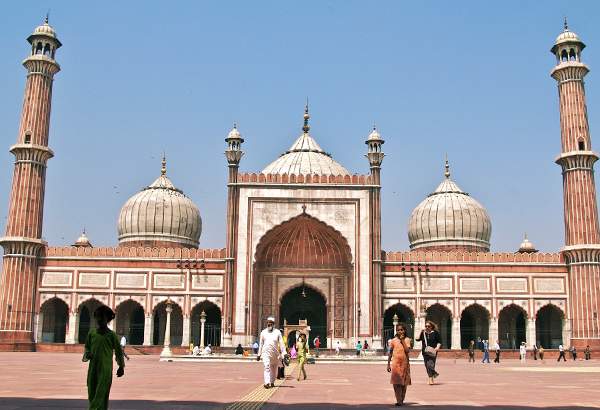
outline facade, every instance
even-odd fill
[[[522,341],[554,349],[560,344],[600,348],[600,242],[593,165],[598,157],[591,149],[583,84],[588,68],[580,61],[584,43],[566,26],[551,49],[557,60],[551,76],[558,82],[562,149],[556,161],[561,166],[564,186],[565,247],[556,253],[540,254],[526,237],[516,253],[490,253],[492,223],[483,205],[462,190],[452,178],[448,161],[438,187],[414,209],[408,224],[410,251],[390,252],[381,250],[381,170],[384,140],[375,128],[365,141],[369,172],[363,175],[352,174],[318,145],[310,130],[310,113],[306,106],[301,133],[289,149],[258,173],[240,173],[244,139],[235,125],[226,138],[227,182],[226,241],[224,249],[199,249],[202,224],[199,208],[168,177],[165,158],[157,180],[125,202],[118,219],[118,247],[95,248],[84,232],[71,247],[53,247],[41,240],[46,162],[53,156],[48,144],[52,79],[60,68],[54,57],[61,44],[47,20],[28,39],[33,49],[23,63],[28,71],[23,110],[17,142],[11,149],[15,162],[6,236],[0,239],[4,252],[0,291],[0,348],[32,348],[41,343],[81,344],[93,323],[93,310],[101,303],[116,309],[115,332],[127,336],[130,344],[146,346],[204,344],[232,346],[254,342],[268,315],[290,328],[306,319],[312,336],[350,348],[359,338],[380,349],[392,334],[395,321],[407,322],[410,334],[422,328],[427,318],[439,324],[444,349],[461,349],[474,339],[499,340],[503,348],[517,348]]]

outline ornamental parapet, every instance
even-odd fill
[[[225,248],[215,249],[166,248],[134,247],[73,247],[70,246],[66,247],[47,247],[42,256],[46,258],[72,257],[95,258],[144,258],[148,259],[157,258],[183,260],[219,259],[220,260],[225,258]]]
[[[562,249],[566,262],[570,265],[575,264],[579,264],[592,263],[596,264],[600,263],[600,244],[584,244],[580,245],[574,245],[566,246]]]
[[[389,263],[450,263],[454,262],[459,263],[523,263],[527,264],[540,263],[563,264],[564,260],[561,253],[519,253],[475,252],[453,251],[446,252],[442,251],[407,251],[405,252],[382,252],[382,259],[384,264]]]
[[[565,82],[574,81],[582,81],[585,76],[589,71],[589,68],[584,64],[580,62],[574,61],[569,61],[567,62],[563,62],[555,67],[551,72],[551,76],[560,84]]]
[[[11,147],[9,151],[14,155],[17,163],[31,163],[43,166],[45,167],[48,160],[54,156],[53,151],[49,148],[41,145],[31,144],[16,144]]]
[[[577,170],[593,170],[593,164],[597,161],[599,157],[595,152],[591,151],[571,151],[560,154],[555,160],[555,163],[559,164],[562,167],[563,173],[572,171]]]
[[[304,175],[288,174],[275,174],[253,173],[240,173],[238,176],[238,184],[313,184],[336,185],[375,185],[371,175],[330,175],[308,174]]]
[[[0,237],[0,244],[4,249],[4,256],[37,258],[40,254],[41,250],[47,246],[46,242],[40,239],[23,237]]]

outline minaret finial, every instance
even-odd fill
[[[568,31],[568,23],[566,15],[564,18],[564,31]]]
[[[448,159],[448,155],[446,153],[445,166],[445,172],[444,174],[446,178],[449,178],[450,176],[450,168]]]
[[[163,151],[162,162],[161,171],[161,175],[164,176],[166,175],[166,156],[164,152]]]
[[[309,110],[308,97],[307,97],[304,114],[304,124],[302,129],[305,134],[309,132],[310,128],[308,121],[310,119]]]
[[[49,18],[50,10],[49,8],[45,16],[44,22],[45,24],[49,24]]]
[[[234,121],[233,126],[234,129],[237,129],[237,121]]]

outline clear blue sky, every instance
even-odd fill
[[[516,250],[525,230],[540,250],[557,251],[563,244],[562,187],[560,169],[554,162],[560,143],[556,83],[548,76],[555,60],[549,52],[567,14],[572,29],[588,44],[582,58],[592,68],[586,83],[592,138],[600,126],[596,113],[600,104],[600,29],[600,2],[590,1],[385,1],[319,1],[293,2],[271,1],[252,2],[144,1],[110,2],[51,1],[3,2],[0,8],[0,211],[0,227],[4,232],[13,160],[8,149],[16,140],[26,72],[19,64],[30,49],[25,39],[50,8],[50,20],[64,45],[56,56],[63,69],[55,78],[50,144],[56,155],[48,166],[44,228],[44,237],[53,245],[71,244],[85,226],[95,246],[117,244],[116,219],[124,201],[158,176],[163,149],[168,155],[168,176],[199,206],[204,222],[201,247],[224,247],[227,168],[223,140],[235,120],[246,140],[241,171],[258,171],[284,151],[300,133],[305,97],[311,98],[312,136],[351,172],[368,173],[364,141],[375,121],[386,142],[382,177],[383,245],[386,250],[407,249],[407,222],[412,209],[442,181],[444,153],[448,152],[455,181],[486,207],[493,221],[492,250]]]

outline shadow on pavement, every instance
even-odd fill
[[[190,401],[163,401],[141,400],[110,400],[109,409],[133,410],[140,409],[162,409],[177,410],[200,409],[223,409],[233,403],[220,403],[205,401],[194,402]],[[38,399],[2,397],[0,401],[0,410],[47,409],[87,409],[87,400],[79,399]],[[352,405],[325,403],[310,403],[290,404],[266,403],[261,409],[343,409],[382,409],[399,408],[389,404],[378,405],[357,403]],[[473,409],[496,410],[539,410],[539,407],[494,405],[484,406],[442,405],[420,405],[416,403],[407,402],[402,408],[408,408],[428,410],[466,410]],[[547,410],[576,410],[597,409],[597,407],[577,406],[555,406],[543,408]],[[237,402],[235,407],[243,409],[257,403],[249,403]]]

